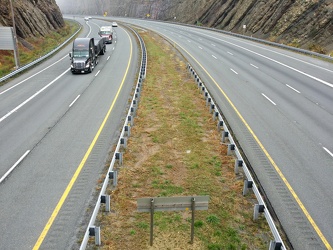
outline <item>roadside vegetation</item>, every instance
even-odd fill
[[[75,32],[76,32],[79,26],[76,22],[65,20],[65,27],[61,29],[51,33],[44,37],[43,36],[32,38],[28,38],[25,40],[21,40],[18,42],[19,60],[21,66],[25,65],[31,62],[48,53],[61,44],[67,39]],[[15,66],[14,51],[6,51],[0,50],[0,78],[8,74],[15,69],[16,65]]]
[[[221,144],[221,134],[217,129],[217,122],[213,120],[205,101],[187,70],[183,57],[167,42],[157,35],[146,31],[141,33],[147,47],[148,56],[147,77],[144,82],[139,105],[129,139],[123,155],[123,165],[118,167],[118,186],[107,191],[111,196],[111,212],[107,213],[101,207],[98,219],[101,229],[102,246],[98,247],[94,246],[94,238],[90,239],[89,249],[217,249],[268,249],[269,241],[273,239],[268,225],[263,215],[256,221],[253,220],[253,207],[257,200],[251,191],[245,198],[242,194],[243,182],[243,175],[234,173],[235,157],[227,155],[227,145]],[[195,211],[194,242],[190,244],[191,211],[169,212],[154,212],[154,233],[153,246],[150,246],[150,213],[137,213],[136,202],[138,198],[165,196],[165,197],[206,195],[210,197],[208,211]]]

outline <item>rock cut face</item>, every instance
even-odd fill
[[[17,36],[24,39],[29,37],[41,35],[43,36],[57,29],[61,28],[65,25],[62,14],[58,6],[54,0],[12,0],[12,4],[14,9],[14,13],[16,29]],[[10,0],[1,0],[0,9],[0,25],[5,26],[12,26],[12,20],[10,6]]]

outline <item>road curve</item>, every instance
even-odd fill
[[[212,31],[172,24],[159,22],[118,18],[118,22],[124,22],[155,31],[164,36],[181,50],[202,78],[230,124],[233,131],[272,205],[294,249],[333,249],[333,215],[332,211],[333,203],[332,189],[333,161],[333,64],[310,57]]]

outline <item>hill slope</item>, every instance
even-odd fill
[[[41,35],[43,36],[59,28],[64,27],[64,22],[62,14],[58,6],[54,0],[16,0],[12,1],[14,9],[15,22],[16,26],[16,31],[19,38],[25,38],[37,36]],[[0,11],[0,26],[13,26],[12,21],[11,13],[10,4],[9,0],[1,0]]]
[[[163,20],[202,25],[257,37],[308,49],[315,49],[319,52],[326,53],[333,50],[333,4],[332,0],[222,0],[149,0],[75,0],[56,0],[63,13],[80,14],[100,15],[107,12],[109,16],[124,16],[140,18],[146,18],[149,13],[149,18]],[[242,27],[246,24],[246,30]]]

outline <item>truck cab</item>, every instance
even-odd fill
[[[69,53],[69,54],[71,61],[71,72],[74,73],[88,73],[92,72],[96,64],[96,58],[94,42],[94,38],[76,38],[73,43],[73,47],[72,52]]]
[[[101,26],[99,31],[98,34],[101,38],[102,37],[106,38],[105,42],[111,44],[113,39],[113,30],[112,26]]]

